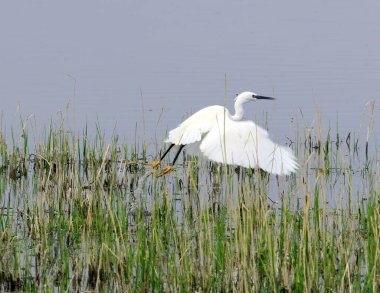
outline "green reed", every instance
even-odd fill
[[[378,291],[380,287],[380,221],[379,206],[380,182],[377,152],[371,153],[358,135],[335,133],[331,130],[323,138],[320,130],[297,129],[292,145],[301,164],[297,174],[287,177],[275,177],[260,171],[216,164],[185,155],[174,172],[161,178],[145,175],[151,169],[143,164],[150,156],[149,144],[144,142],[127,145],[115,135],[107,142],[99,124],[93,137],[89,136],[87,126],[79,136],[63,128],[61,122],[59,126],[49,125],[40,139],[34,139],[32,147],[29,133],[23,125],[20,137],[12,130],[10,143],[4,132],[0,132],[0,286],[1,290],[50,291],[88,291],[92,290],[132,292],[151,291],[215,291],[283,292],[288,291]]]

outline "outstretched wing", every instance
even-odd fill
[[[249,168],[259,167],[264,170],[271,173],[281,175],[286,175],[296,171],[297,167],[296,160],[292,152],[288,147],[279,145],[271,141],[266,131],[251,121],[244,120],[242,121],[235,121],[227,117],[225,123],[220,119],[215,125],[204,137],[200,145],[200,150],[204,156],[211,160],[221,163],[225,163],[234,165],[238,165]]]
[[[177,145],[185,145],[190,144],[201,141],[202,137],[207,133],[214,127],[219,116],[224,116],[223,111],[226,110],[226,116],[228,116],[228,111],[221,106],[209,106],[195,113],[184,121],[176,128],[170,131],[168,137],[164,142],[171,143]]]

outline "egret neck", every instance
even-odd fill
[[[244,113],[243,103],[240,99],[236,99],[234,107],[235,109],[235,114],[231,116],[231,119],[235,121],[238,121],[243,119]]]

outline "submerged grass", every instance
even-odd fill
[[[156,291],[252,292],[321,291],[363,291],[374,292],[380,290],[380,217],[379,208],[380,182],[379,163],[376,150],[370,153],[367,145],[362,150],[360,138],[351,134],[343,138],[338,134],[329,133],[323,140],[319,131],[298,130],[293,146],[301,166],[298,173],[287,178],[271,176],[260,171],[218,165],[186,156],[174,172],[162,178],[145,175],[150,170],[141,163],[148,159],[145,144],[130,146],[119,142],[118,136],[113,136],[108,143],[99,130],[91,140],[86,130],[78,137],[62,128],[50,126],[41,141],[30,147],[29,134],[23,128],[19,143],[12,132],[11,144],[0,132],[0,286],[1,290],[86,291],[91,290],[133,292]]]

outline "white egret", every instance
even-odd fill
[[[274,98],[262,96],[256,94],[252,92],[244,92],[236,96],[235,101],[235,114],[231,115],[225,107],[216,105],[204,108],[194,114],[181,123],[178,127],[170,131],[168,137],[165,142],[170,144],[167,150],[160,158],[161,159],[148,164],[156,168],[171,149],[175,145],[179,147],[172,163],[163,169],[157,176],[161,176],[171,171],[181,151],[185,146],[195,144],[202,155],[212,161],[250,168],[254,168],[258,167],[270,173],[278,175],[287,175],[297,170],[298,166],[295,158],[291,149],[286,146],[281,146],[273,142],[269,137],[268,132],[250,120],[244,119],[244,104],[251,101],[258,100],[273,100]]]

